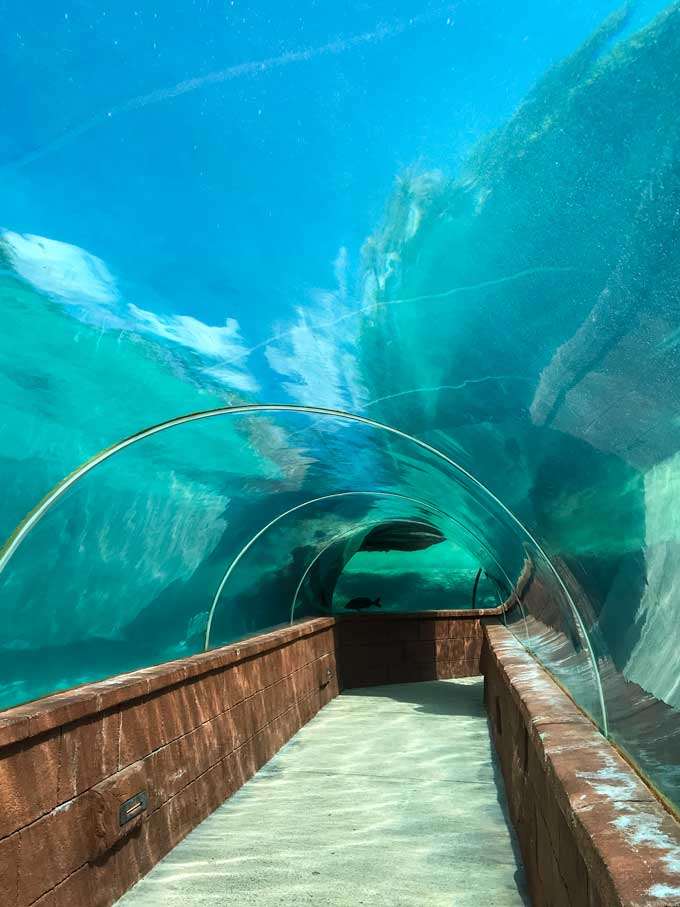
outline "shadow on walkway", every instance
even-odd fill
[[[483,677],[459,680],[431,681],[416,683],[387,685],[344,690],[342,696],[379,697],[393,701],[413,704],[417,711],[437,715],[485,717],[486,713],[483,701]]]

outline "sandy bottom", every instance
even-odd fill
[[[483,680],[469,679],[381,687],[346,692],[329,704],[282,749],[252,780],[197,828],[119,902],[126,907],[178,907],[182,905],[392,905],[448,905],[452,907],[507,907],[525,904],[524,879],[514,839],[507,822],[482,701]]]

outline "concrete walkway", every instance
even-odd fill
[[[472,679],[389,686],[345,693],[328,705],[249,782],[200,826],[119,902],[120,907],[185,907],[228,905],[362,905],[476,907],[514,907],[525,903],[523,877],[503,813],[482,700],[483,680]]]

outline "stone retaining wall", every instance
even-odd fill
[[[372,612],[355,616],[343,616],[337,627],[338,651],[338,662],[343,689],[382,684],[411,682],[479,675],[483,636],[482,617],[499,613],[499,609],[470,611],[443,611],[398,615]]]
[[[0,717],[0,905],[9,907],[109,907],[203,819],[233,793],[338,692],[334,619],[316,619],[208,653],[86,686],[2,713]],[[128,800],[128,821],[121,825],[120,808]]]
[[[504,778],[510,816],[518,835],[534,907],[668,907],[680,905],[680,824],[669,814],[633,769],[504,626],[488,624],[484,629],[485,639],[481,662],[490,724]]]
[[[506,786],[509,812],[520,839],[534,907],[640,907],[680,905],[680,826],[626,762],[505,627],[490,622],[486,612],[433,612],[413,615],[376,614],[313,619],[215,651],[54,695],[0,714],[0,904],[4,907],[109,907],[203,819],[233,793],[343,687],[484,674],[490,722]]]

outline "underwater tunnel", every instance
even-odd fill
[[[0,575],[0,904],[15,907],[205,904],[675,905],[680,899],[680,4],[648,0],[627,4],[465,0],[455,5],[349,1],[336,10],[305,0],[295,10],[263,0],[100,3],[70,1],[6,10],[0,58],[7,108],[0,136],[0,408],[2,481]]]

